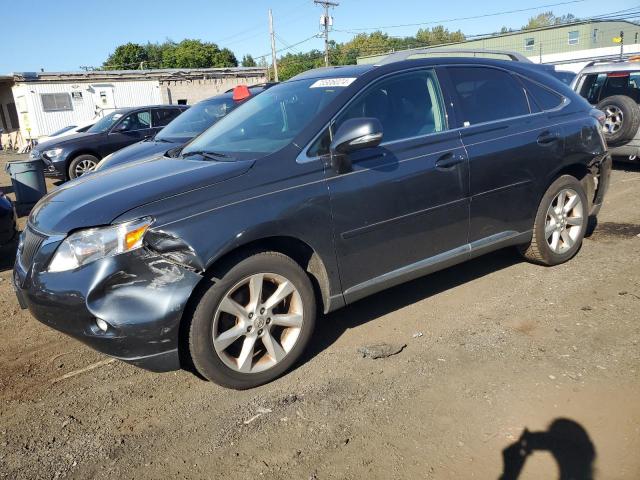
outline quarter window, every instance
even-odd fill
[[[579,42],[579,31],[575,30],[576,31],[569,31],[568,34],[568,44],[571,45],[577,45]]]
[[[435,133],[445,129],[445,120],[444,109],[436,77],[433,71],[429,70],[398,74],[381,80],[370,87],[338,117],[333,127],[334,132],[347,119],[366,117],[375,117],[381,122],[383,130],[383,142],[387,142]]]
[[[40,94],[40,96],[44,112],[68,111],[73,110],[71,99],[71,96],[67,93],[48,93],[46,94]]]
[[[456,107],[459,112],[461,126],[466,126],[530,114],[528,102],[523,88],[517,80],[508,72],[494,68],[478,67],[449,67],[449,72],[457,98]]]
[[[543,86],[526,78],[521,78],[528,92],[535,102],[544,110],[550,110],[559,106],[563,100],[562,96]]]

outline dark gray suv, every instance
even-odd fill
[[[42,322],[68,334],[105,353],[152,370],[171,370],[190,363],[205,377],[227,387],[247,388],[269,382],[291,367],[311,340],[318,312],[330,312],[376,292],[500,248],[516,246],[526,259],[544,265],[558,265],[577,254],[590,218],[598,213],[607,188],[611,164],[596,111],[571,89],[534,64],[476,58],[423,58],[309,71],[258,94],[190,142],[179,154],[126,164],[75,180],[46,196],[35,206],[22,237],[13,276],[20,304]]]

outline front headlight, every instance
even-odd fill
[[[134,250],[142,246],[143,237],[153,220],[149,217],[106,227],[86,229],[78,231],[68,236],[58,247],[48,267],[48,272],[57,272],[71,270],[101,258],[112,256]]]
[[[61,155],[61,154],[63,150],[62,148],[57,148],[53,149],[47,150],[43,152],[43,155],[50,159],[54,159]]]

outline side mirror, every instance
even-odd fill
[[[351,164],[348,155],[355,151],[367,148],[378,146],[382,140],[383,136],[383,130],[380,121],[376,118],[363,117],[346,120],[338,129],[329,148],[332,154],[332,166],[339,174],[350,170]]]
[[[117,132],[117,133],[126,131],[127,127],[128,126],[124,123],[120,123],[112,129],[112,132]]]

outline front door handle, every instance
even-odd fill
[[[463,162],[465,158],[460,155],[456,155],[450,152],[449,153],[442,155],[435,163],[436,168],[442,170],[448,170]]]
[[[543,146],[550,145],[558,141],[560,139],[559,138],[558,134],[547,131],[545,131],[538,136],[537,142],[538,144]]]

